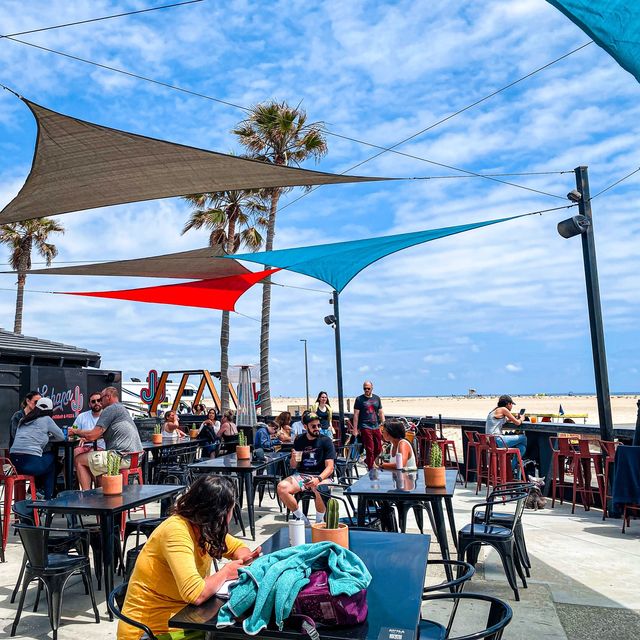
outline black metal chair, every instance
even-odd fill
[[[126,554],[126,559],[124,573],[124,581],[128,582],[130,578],[136,563],[137,559],[141,552],[145,544],[145,542],[129,550]]]
[[[123,614],[122,609],[126,595],[128,585],[127,581],[114,589],[109,595],[107,601],[107,605],[110,612],[118,619],[144,632],[145,636],[143,636],[149,640],[157,640],[157,636],[155,636],[149,627]]]
[[[142,535],[148,538],[159,525],[166,520],[167,516],[161,517],[154,517],[134,519],[128,519],[125,525],[124,535],[122,548],[123,550],[123,555],[126,555],[126,549],[127,541],[129,536],[135,534],[136,537],[135,542],[136,547],[140,546],[140,536]]]
[[[364,526],[358,528],[357,524],[356,509],[350,495],[344,492],[346,487],[340,483],[332,483],[330,484],[323,484],[318,486],[318,491],[325,503],[331,498],[335,499],[343,505],[346,516],[339,518],[340,522],[348,525],[350,529],[381,530],[380,510],[374,503],[369,505],[366,513]]]
[[[189,484],[191,479],[191,471],[188,466],[195,461],[199,445],[198,443],[193,443],[185,447],[175,448],[169,448],[161,451],[160,458],[155,468],[154,472],[155,482],[158,484]]]
[[[358,463],[363,451],[363,445],[358,442],[342,446],[341,454],[337,457],[335,463],[336,475],[339,481],[344,484],[350,484],[359,479]]]
[[[77,535],[66,535],[60,536],[53,534],[49,536],[47,541],[49,553],[67,553],[72,549],[78,549],[81,536]],[[29,500],[23,500],[14,502],[12,510],[20,524],[35,526],[34,510],[33,501]],[[22,582],[27,561],[26,553],[23,553],[22,565],[17,580],[9,602],[14,603]],[[37,604],[34,610],[37,611]]]
[[[453,605],[446,625],[432,620],[421,620],[419,624],[419,640],[500,640],[506,627],[511,621],[513,613],[508,604],[497,598],[491,596],[458,592],[454,593],[434,594],[424,597],[422,601],[437,603],[444,601],[452,601]],[[480,620],[477,609],[480,603],[488,603],[489,607],[485,628],[476,632],[466,633],[462,636],[452,637],[451,633],[459,608],[462,603],[471,603],[474,610],[465,616],[465,620]]]
[[[520,521],[528,491],[514,488],[498,492],[494,491],[486,502],[480,503],[473,506],[471,516],[471,523],[462,528],[458,534],[458,559],[467,561],[475,567],[481,545],[491,545],[498,553],[501,559],[507,579],[514,593],[516,601],[520,601],[516,577],[516,572],[520,577],[524,587],[527,587],[526,579],[516,547],[514,530]],[[514,505],[513,517],[510,522],[499,525],[492,523],[496,507],[503,507],[507,505]],[[476,514],[484,506],[484,518],[482,522],[477,522]]]
[[[277,487],[280,481],[289,475],[288,465],[286,463],[286,459],[281,459],[276,463],[272,463],[274,473],[270,473],[267,467],[267,473],[257,474],[253,479],[254,492],[258,494],[258,505],[261,506],[264,496],[265,490],[267,490],[270,498],[276,500],[279,507],[280,513],[282,513],[282,504],[277,493]]]
[[[430,585],[423,588],[423,601],[430,593],[447,590],[453,593],[460,593],[464,589],[464,585],[475,573],[475,569],[471,564],[457,560],[428,560],[427,573],[429,568],[435,565],[439,565],[444,567],[452,573],[451,569],[456,569],[456,577],[434,585]]]
[[[521,517],[518,522],[513,523],[514,517],[513,513],[498,512],[494,511],[491,517],[491,524],[504,525],[508,526],[513,524],[516,549],[519,555],[521,564],[524,568],[526,576],[530,578],[531,561],[527,549]],[[510,482],[495,486],[494,492],[501,492],[515,488],[520,488],[527,491],[527,498],[535,484],[527,482]],[[485,520],[485,514],[483,510],[476,512],[476,522],[481,523]]]
[[[57,640],[57,632],[60,622],[63,591],[70,577],[79,573],[90,596],[96,623],[100,622],[92,584],[88,553],[89,533],[84,529],[59,529],[21,524],[16,524],[16,528],[20,537],[27,559],[18,607],[10,635],[15,636],[22,612],[28,585],[35,579],[39,580],[38,596],[42,584],[47,591],[48,613],[54,640]],[[71,538],[78,536],[82,539],[80,544],[82,551],[81,555],[50,553],[48,549],[48,543],[50,535],[55,533],[58,538],[66,534]]]

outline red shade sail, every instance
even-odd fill
[[[61,294],[126,300],[149,303],[153,303],[216,309],[234,311],[237,300],[252,286],[280,269],[276,268],[263,271],[220,278],[203,280],[177,284],[113,291],[95,292],[56,292]]]

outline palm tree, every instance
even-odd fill
[[[267,220],[263,215],[266,211],[266,206],[256,191],[238,190],[189,195],[183,198],[196,208],[182,230],[182,234],[192,229],[210,228],[209,244],[213,247],[220,246],[228,254],[236,253],[240,247],[244,246],[253,251],[258,250],[264,242],[260,231],[267,226]],[[229,380],[228,376],[229,358],[230,311],[222,311],[222,317],[220,339],[221,403],[223,412],[229,408]]]
[[[324,124],[320,122],[308,123],[305,110],[290,107],[284,102],[269,101],[255,106],[251,110],[249,116],[243,121],[233,131],[243,146],[247,148],[254,159],[278,165],[298,165],[311,156],[318,161],[327,151],[326,140],[322,132]],[[269,376],[269,340],[271,289],[271,282],[269,277],[263,281],[262,316],[260,346],[260,379],[261,411],[262,415],[271,415],[270,381]],[[280,197],[285,190],[281,187],[265,190],[269,201],[269,214],[265,250],[272,251],[275,233],[276,215]]]
[[[24,302],[24,289],[27,277],[27,273],[31,268],[32,264],[31,259],[33,247],[45,260],[48,267],[58,253],[57,247],[47,241],[50,233],[64,233],[64,229],[60,224],[49,218],[39,218],[16,223],[12,223],[0,226],[0,243],[7,245],[11,248],[10,265],[18,273],[14,333],[22,333],[22,321]]]

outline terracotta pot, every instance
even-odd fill
[[[163,437],[161,433],[156,434],[155,432],[151,437],[151,440],[153,444],[162,444]]]
[[[103,491],[103,495],[118,495],[122,493],[123,489],[123,478],[122,473],[114,476],[102,475],[101,478],[101,484]]]
[[[440,467],[434,467],[424,466],[425,484],[426,487],[435,488],[442,488],[446,487],[446,471],[444,466]]]
[[[344,548],[349,549],[349,530],[347,525],[340,523],[337,529],[326,529],[326,524],[324,523],[311,524],[312,542],[333,542]]]
[[[194,439],[198,438],[199,432],[197,429],[190,429],[189,433],[189,437],[192,439]]]
[[[246,460],[251,458],[250,445],[246,445],[242,446],[238,445],[236,448],[236,455],[238,460]]]

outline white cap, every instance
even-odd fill
[[[49,410],[53,410],[53,404],[51,399],[49,398],[43,397],[37,401],[36,406],[38,408],[45,411]]]

